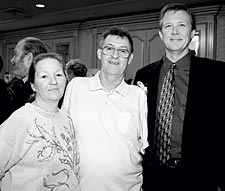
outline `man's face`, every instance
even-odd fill
[[[28,56],[24,54],[23,49],[23,42],[19,42],[16,46],[14,50],[14,55],[12,59],[11,58],[11,62],[13,66],[13,71],[16,77],[20,78],[21,79],[25,78],[28,74],[30,64],[27,63],[26,60],[27,62],[26,56]]]
[[[129,41],[126,37],[122,38],[118,36],[114,35],[110,35],[106,37],[102,46],[102,49],[98,49],[97,56],[98,54],[98,57],[101,61],[101,71],[105,74],[121,76],[123,76],[125,72],[126,68],[130,63],[132,60],[133,56],[134,55],[130,54],[126,58],[122,57],[119,55],[119,51],[124,53],[125,51],[125,54],[127,50],[129,53],[131,48],[129,42]],[[109,55],[103,54],[103,48],[107,48],[108,50],[115,49],[114,53],[111,55]]]
[[[191,40],[195,33],[195,32],[196,31],[192,30],[192,26],[190,20],[190,16],[184,11],[170,11],[166,12],[163,18],[162,27],[160,31],[159,32],[160,37],[164,44],[168,53],[172,53],[185,54],[188,52],[188,46]]]

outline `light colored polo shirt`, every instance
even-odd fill
[[[141,151],[144,155],[144,149],[148,146],[147,137],[147,108],[146,95],[142,89],[133,85],[129,85],[124,81],[114,90],[110,92],[105,91],[100,82],[99,77],[100,71],[94,77],[79,77],[75,78],[68,84],[63,103],[62,108],[69,113],[73,121],[75,127],[78,144],[78,149],[80,153],[80,185],[82,191],[140,191],[143,179],[141,161],[142,163]]]

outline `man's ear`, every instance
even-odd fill
[[[34,57],[32,53],[30,51],[26,56],[27,64],[30,66],[33,61]]]
[[[128,65],[132,62],[133,58],[133,53],[131,53],[129,57],[128,64]]]
[[[195,35],[196,31],[197,30],[192,30],[191,35],[191,41]]]
[[[162,41],[162,34],[160,29],[158,33],[160,38]]]
[[[97,56],[100,61],[101,59],[101,53],[102,49],[98,48],[97,52]]]

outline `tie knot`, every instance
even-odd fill
[[[172,70],[176,67],[176,64],[174,63],[170,65],[169,69],[173,69]]]

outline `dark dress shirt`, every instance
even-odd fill
[[[175,80],[175,97],[174,102],[175,100],[174,108],[172,125],[171,130],[171,158],[181,158],[181,148],[183,127],[185,111],[187,95],[189,76],[190,65],[190,61],[191,57],[190,54],[188,54],[176,62],[176,66],[174,70]],[[168,58],[164,57],[163,62],[163,64],[161,68],[159,79],[159,85],[158,89],[161,90],[164,78],[171,64],[172,65],[173,64]],[[158,104],[160,96],[161,91],[159,91],[158,92],[158,97],[157,104]]]

